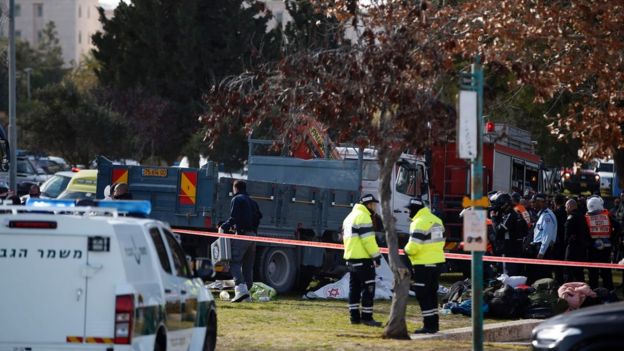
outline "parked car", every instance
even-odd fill
[[[622,333],[624,332],[624,302],[620,302],[584,308],[557,316],[547,320],[535,327],[532,332],[532,345],[534,350],[583,351],[614,351],[623,349]]]
[[[213,276],[212,268],[205,260],[201,261],[201,269],[193,270],[168,224],[156,220],[123,216],[123,212],[149,215],[150,207],[148,201],[107,201],[95,203],[93,207],[72,207],[75,202],[50,199],[30,199],[26,206],[8,207],[11,211],[0,211],[0,239],[1,247],[0,272],[12,272],[2,275],[2,297],[0,301],[0,350],[114,350],[118,351],[191,350],[214,350],[217,338],[217,313],[214,298],[202,280]]]
[[[95,199],[97,183],[97,170],[88,170],[80,170],[76,172],[67,185],[66,189],[56,198],[60,199]]]
[[[34,158],[34,161],[38,167],[42,168],[47,174],[54,174],[61,171],[67,171],[71,170],[71,167],[63,158],[54,156],[47,156],[45,157]]]
[[[33,184],[41,184],[50,177],[46,172],[35,164],[34,161],[26,157],[17,157],[16,177],[17,192],[19,196],[26,195]],[[0,172],[0,182],[9,183],[9,171],[5,172]]]

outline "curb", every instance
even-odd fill
[[[526,341],[531,339],[531,333],[533,328],[545,320],[538,319],[526,319],[514,321],[488,324],[484,325],[483,338],[484,342],[499,342],[522,341]],[[472,327],[460,328],[442,331],[435,334],[422,335],[420,334],[410,334],[411,340],[443,340],[447,339],[462,340],[467,340],[472,339]]]

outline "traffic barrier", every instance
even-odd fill
[[[191,230],[174,228],[173,231],[179,234],[229,238],[233,239],[287,245],[311,247],[344,250],[344,246],[341,244],[298,240],[259,236],[251,236]],[[492,256],[483,256],[483,261],[492,262],[514,263],[525,264],[535,264],[557,266],[565,266],[591,268],[624,269],[624,265],[620,264],[602,263],[574,261],[569,261],[523,258]],[[445,253],[446,259],[465,260],[470,261],[472,258],[470,254]],[[388,253],[388,248],[381,248],[382,253]],[[404,254],[403,250],[399,249],[399,254]]]

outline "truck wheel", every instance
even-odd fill
[[[258,277],[263,282],[271,286],[279,293],[284,293],[290,291],[296,282],[297,268],[294,250],[292,248],[275,247],[263,250],[259,258],[257,267]]]

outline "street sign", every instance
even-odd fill
[[[472,210],[464,211],[463,220],[463,233],[464,251],[486,251],[487,243],[487,239],[486,214],[486,210]]]
[[[457,145],[459,158],[463,159],[474,160],[477,156],[478,151],[477,148],[478,137],[477,118],[477,91],[467,91],[461,90],[459,97],[459,120],[457,124]]]

